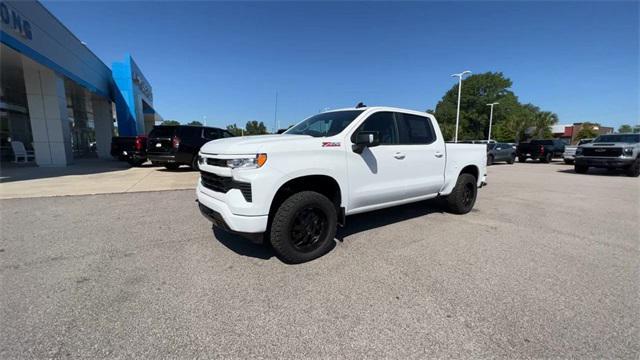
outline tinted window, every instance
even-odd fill
[[[396,113],[398,124],[400,144],[430,144],[435,140],[435,136],[430,124],[430,120],[426,117],[408,114]]]
[[[553,140],[533,140],[529,143],[536,145],[553,145]]]
[[[228,131],[227,130],[223,130],[222,135],[223,138],[233,137],[234,135]]]
[[[187,139],[194,140],[192,139],[197,139],[202,137],[202,128],[200,127],[184,126],[180,128],[180,135],[183,139],[183,140]]]
[[[156,138],[170,138],[174,135],[177,128],[176,126],[155,126],[152,130],[149,135],[149,137]]]
[[[489,150],[493,150],[496,146],[496,144],[490,143],[492,144],[487,144],[488,151]]]
[[[214,140],[212,139],[217,139],[221,137],[221,130],[217,129],[208,128],[204,128],[203,130],[203,134],[204,138]]]
[[[315,137],[323,137],[336,135],[344,130],[357,116],[361,114],[364,110],[348,110],[344,111],[337,111],[322,113],[311,117],[299,123],[285,132],[286,134],[301,135],[309,135]]]
[[[389,112],[377,112],[368,117],[360,127],[354,132],[354,136],[352,138],[352,142],[355,138],[355,134],[361,131],[369,131],[378,132],[381,145],[386,144],[398,144],[398,139],[393,113]]]
[[[598,137],[593,141],[596,142],[617,142],[632,143],[636,143],[640,142],[640,134],[618,134],[614,135],[603,135]]]

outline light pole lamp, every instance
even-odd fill
[[[464,75],[469,74],[472,72],[467,70],[460,73],[450,75],[453,77],[459,77],[458,101],[457,106],[456,122],[455,133],[454,142],[457,143],[458,141],[458,137],[459,117],[460,113],[461,93],[462,79]]]
[[[490,141],[491,139],[492,120],[493,112],[494,105],[498,105],[499,104],[498,102],[494,102],[494,103],[487,104],[487,106],[490,106],[490,118],[488,134],[488,139],[486,140]]]

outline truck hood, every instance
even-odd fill
[[[616,142],[602,142],[600,143],[590,143],[579,146],[582,148],[601,147],[624,147],[635,146],[638,144],[636,143]]]
[[[215,140],[209,142],[202,146],[201,152],[207,154],[230,154],[237,155],[256,154],[262,152],[267,152],[269,147],[276,144],[288,143],[288,147],[292,148],[296,148],[295,142],[304,143],[317,141],[320,139],[305,135],[297,135],[279,134],[277,135],[259,135],[227,138]]]

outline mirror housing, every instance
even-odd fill
[[[352,147],[353,151],[359,154],[367,147],[374,147],[380,145],[379,132],[375,131],[361,131],[356,134],[355,143]]]

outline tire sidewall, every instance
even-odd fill
[[[477,187],[476,178],[469,174],[460,174],[458,178],[455,186],[451,194],[447,197],[448,207],[451,212],[457,214],[465,214],[471,211],[473,208],[477,199]],[[464,203],[464,190],[468,183],[473,187],[473,199],[470,204],[466,205]]]
[[[310,261],[323,255],[336,245],[334,241],[337,228],[337,212],[334,204],[325,196],[316,192],[310,191],[304,191],[292,195],[283,202],[278,209],[275,214],[271,224],[270,239],[272,247],[280,259],[288,263],[300,263]],[[291,228],[297,214],[306,207],[312,207],[321,211],[326,218],[327,222],[326,234],[323,238],[318,240],[321,244],[317,248],[307,252],[303,252],[295,248],[291,236]]]

